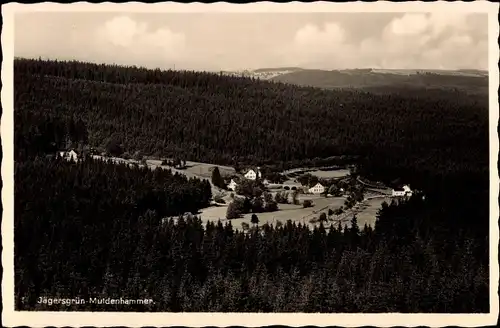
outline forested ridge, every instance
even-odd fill
[[[138,150],[146,155],[169,156],[180,153],[190,160],[231,165],[238,161],[250,164],[321,158],[337,155],[353,155],[385,157],[413,171],[457,171],[477,169],[477,163],[486,168],[488,164],[488,116],[487,97],[470,96],[457,92],[421,91],[403,95],[375,95],[359,91],[329,91],[206,73],[165,71],[71,62],[15,60],[15,102],[30,112],[45,110],[63,117],[76,117],[88,124],[89,142],[94,147],[104,147],[111,138],[123,145],[124,150],[132,153]]]
[[[488,99],[452,92],[376,95],[359,91],[326,91],[206,73],[151,70],[70,62],[16,60],[14,69],[15,177],[15,256],[16,308],[20,310],[168,311],[273,312],[485,312],[489,311],[488,168]],[[247,233],[234,229],[230,223],[209,223],[205,228],[197,216],[163,219],[205,207],[211,200],[210,183],[166,171],[107,163],[87,157],[77,163],[47,156],[67,143],[104,148],[114,141],[124,151],[167,157],[180,153],[186,159],[228,164],[293,163],[338,155],[358,155],[357,174],[378,181],[400,180],[422,190],[425,196],[385,205],[379,212],[375,228],[358,227],[354,217],[351,228],[332,226],[313,229],[289,222],[279,226],[256,226]],[[153,305],[116,306],[36,304],[39,297],[154,299]]]
[[[276,81],[290,83],[327,89],[344,88],[348,86],[354,88],[367,89],[374,92],[381,93],[408,92],[406,93],[417,92],[420,90],[433,91],[459,90],[468,94],[488,94],[488,76],[482,72],[478,71],[463,72],[457,71],[425,71],[407,70],[402,75],[390,70],[382,72],[370,69],[355,69],[353,70],[335,70],[331,71],[323,70],[298,70],[277,76],[272,79]]]

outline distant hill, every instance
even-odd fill
[[[303,68],[295,67],[281,67],[279,68],[262,68],[254,70],[252,71],[255,73],[274,72],[284,72],[282,71],[293,72],[305,70]]]
[[[488,73],[483,71],[475,70],[459,70],[455,71],[433,70],[402,70],[368,69],[334,70],[330,71],[324,70],[320,70],[304,69],[275,76],[270,80],[296,85],[317,87],[325,89],[352,88],[375,92],[393,92],[399,89],[447,89],[464,91],[468,93],[481,94],[488,94]]]
[[[235,76],[255,78],[263,80],[269,80],[278,76],[291,73],[296,72],[303,70],[302,68],[294,67],[282,67],[280,68],[262,68],[254,70],[227,71],[221,71],[222,74],[230,76]]]

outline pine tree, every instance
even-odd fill
[[[356,249],[358,247],[360,238],[360,230],[357,221],[357,217],[353,216],[351,220],[351,225],[349,229],[348,237],[350,241],[350,245],[352,249]]]
[[[224,180],[221,175],[218,167],[215,167],[212,171],[211,182],[212,180],[213,185],[222,189],[225,189],[226,187],[224,181]]]
[[[259,220],[256,214],[252,214],[251,219],[251,223],[255,225],[257,225],[259,222]]]

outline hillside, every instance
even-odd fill
[[[274,72],[291,72],[300,71],[304,69],[297,67],[278,67],[276,68],[262,68],[253,70],[253,72],[257,73]]]
[[[361,69],[359,70],[336,70],[332,71],[320,70],[302,70],[279,75],[272,78],[275,81],[306,86],[310,86],[327,89],[346,88],[353,88],[380,93],[390,93],[396,90],[432,89],[439,90],[452,90],[456,89],[471,94],[479,94],[484,95],[488,93],[488,79],[487,72],[472,70],[450,71],[428,70],[423,71],[415,70],[394,70],[372,69]]]
[[[232,71],[222,71],[221,73],[225,75],[239,77],[245,77],[259,79],[264,80],[268,80],[277,77],[281,75],[299,71],[303,69],[296,67],[282,67],[280,68],[263,68],[254,70]]]
[[[131,154],[138,151],[144,154],[159,157],[181,156],[189,160],[233,165],[237,162],[252,164],[293,162],[298,165],[316,158],[345,155],[369,156],[393,163],[414,173],[425,171],[438,173],[467,170],[483,170],[488,164],[488,116],[487,97],[471,97],[459,92],[431,92],[422,89],[405,95],[379,95],[353,90],[328,91],[207,73],[152,70],[80,63],[50,62],[31,60],[15,60],[15,112],[16,132],[35,119],[34,113],[66,119],[81,120],[88,128],[89,145],[105,150],[111,144],[118,144],[122,150]]]

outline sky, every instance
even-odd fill
[[[141,66],[149,68],[203,70],[211,71],[252,69],[289,66],[316,69],[372,68],[393,69],[488,69],[488,14],[443,12],[429,13],[275,13],[174,13],[93,12],[25,12],[16,14],[15,19],[14,53],[16,57],[46,58]]]

